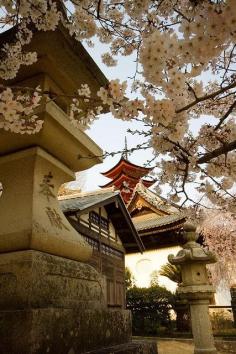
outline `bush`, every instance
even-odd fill
[[[130,288],[127,292],[127,309],[131,310],[132,314],[132,318],[133,332],[134,335],[153,335],[162,334],[171,330],[171,315],[170,313],[173,307],[175,300],[175,296],[169,291],[164,287],[155,285],[148,288],[142,288],[134,287]]]
[[[233,329],[233,316],[232,311],[230,311],[227,309],[223,309],[211,308],[210,311],[210,318],[212,326],[213,331],[216,333],[223,331],[221,330],[226,330]]]

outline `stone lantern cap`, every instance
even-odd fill
[[[176,256],[172,255],[167,256],[170,263],[176,265],[180,265],[184,263],[196,263],[201,262],[199,263],[206,264],[214,263],[218,260],[216,260],[216,256],[211,252],[203,248],[200,244],[196,242],[198,237],[198,235],[196,232],[196,228],[193,224],[187,223],[186,223],[183,228],[183,237],[186,242],[183,247],[183,249],[178,252]]]

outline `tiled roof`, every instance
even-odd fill
[[[169,215],[160,217],[153,217],[152,215],[151,219],[148,215],[146,220],[142,219],[143,220],[138,220],[138,218],[133,218],[133,221],[136,228],[139,231],[147,229],[150,229],[163,226],[169,225],[181,220],[185,221],[186,216],[183,214],[171,214],[173,215]]]
[[[127,206],[128,209],[134,198],[136,193],[140,195],[142,197],[148,202],[156,208],[160,210],[173,213],[173,212],[177,212],[179,211],[178,206],[173,204],[169,202],[164,198],[158,195],[150,190],[144,186],[142,182],[140,181],[136,186],[133,192],[133,194]]]
[[[141,239],[136,230],[130,216],[122,199],[119,191],[115,191],[114,188],[106,188],[108,189],[97,190],[93,192],[80,193],[76,194],[63,196],[58,198],[60,203],[61,208],[64,213],[77,212],[77,210],[81,214],[86,213],[91,210],[97,206],[102,206],[110,205],[110,218],[114,226],[119,232],[119,236],[125,248],[127,253],[137,252],[141,251],[141,253],[145,249]]]
[[[64,196],[59,198],[60,205],[63,212],[65,213],[73,211],[81,211],[88,208],[96,205],[105,201],[110,198],[115,196],[119,194],[119,191],[114,191],[114,189],[112,188],[107,188],[109,189],[105,189],[92,192],[84,193],[79,193],[77,194]]]

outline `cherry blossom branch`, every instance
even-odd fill
[[[187,105],[181,108],[176,110],[176,113],[181,113],[181,112],[189,110],[190,108],[203,101],[205,101],[214,98],[219,95],[235,87],[236,87],[236,81],[214,92],[207,95],[202,96],[197,98],[193,101]]]
[[[227,154],[227,153],[236,149],[236,140],[233,141],[229,143],[226,143],[220,147],[210,152],[205,154],[197,160],[197,164],[200,164],[207,163],[213,159],[223,154]]]
[[[215,131],[220,128],[222,124],[228,117],[233,111],[236,106],[236,99],[230,107],[229,107],[227,111],[222,117],[219,121],[217,125],[216,125],[214,129]]]

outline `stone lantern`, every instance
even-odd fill
[[[61,25],[55,31],[35,32],[28,49],[38,53],[38,61],[31,66],[21,68],[15,79],[3,84],[10,86],[25,87],[35,87],[40,85],[41,89],[54,99],[46,101],[39,108],[37,113],[44,121],[43,127],[39,133],[30,135],[22,135],[0,130],[0,185],[3,189],[0,199],[0,353],[17,354],[40,354],[44,353],[59,354],[103,353],[100,349],[112,346],[124,348],[134,347],[132,353],[150,353],[155,344],[131,344],[131,316],[129,311],[122,308],[109,309],[106,298],[106,280],[104,276],[87,263],[92,254],[92,249],[81,234],[74,229],[62,213],[57,198],[57,191],[61,184],[74,179],[75,172],[87,169],[102,161],[102,151],[81,128],[76,129],[70,124],[68,115],[69,102],[81,84],[87,83],[91,89],[91,96],[96,97],[96,93],[101,86],[107,85],[106,78],[81,44],[69,35],[68,30]],[[7,42],[11,39],[14,29],[0,34],[0,44]]]
[[[195,347],[194,354],[213,354],[217,353],[214,343],[208,308],[210,301],[215,291],[213,287],[209,283],[206,265],[212,263],[216,263],[216,257],[210,252],[205,250],[196,242],[197,238],[195,227],[190,224],[186,224],[184,228],[184,238],[186,242],[183,247],[176,256],[172,255],[168,257],[170,263],[176,265],[180,265],[182,273],[182,282],[176,291],[179,294],[180,298],[188,300],[190,307],[192,328]]]

